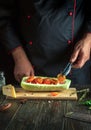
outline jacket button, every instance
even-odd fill
[[[68,13],[70,17],[71,16],[73,15],[73,12],[70,12]]]
[[[70,40],[68,40],[67,43],[70,44],[73,42]]]
[[[32,41],[29,41],[29,44],[32,45]]]
[[[32,17],[29,15],[26,17],[29,19]]]

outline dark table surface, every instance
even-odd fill
[[[72,101],[50,100],[21,100],[9,99],[5,96],[2,95],[2,92],[0,95],[0,105],[2,105],[7,103],[11,103],[11,107],[10,107],[6,110],[0,111],[0,130],[91,130],[91,117],[88,117],[88,115],[91,115],[91,110],[89,110],[87,106],[81,105],[79,105],[79,101]],[[64,115],[71,115],[71,113],[73,113],[77,116],[75,120],[75,117],[73,118],[69,118],[66,116]],[[80,118],[79,115],[81,114],[85,114]],[[85,118],[86,120],[83,119]],[[88,96],[87,97],[88,99]]]

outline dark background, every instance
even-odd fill
[[[14,62],[10,53],[9,55],[8,52],[7,52],[2,44],[0,44],[0,71],[4,71],[6,80],[7,85],[8,84],[13,84],[17,83],[14,77],[13,71],[14,69]]]

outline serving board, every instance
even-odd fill
[[[66,99],[73,100],[77,100],[77,96],[76,89],[74,88],[65,89],[58,92],[34,92],[26,91],[21,88],[17,88],[16,91],[16,98],[24,98],[39,99],[61,99],[68,100]]]
[[[18,99],[26,99],[24,98],[29,99],[55,99],[70,100],[77,100],[77,93],[76,88],[61,89],[59,90],[61,91],[39,91],[41,92],[37,91],[29,91],[22,88],[21,87],[17,88],[10,84],[2,87],[2,92],[4,96],[5,94],[8,98],[12,98],[15,99],[13,98]]]
[[[69,100],[77,100],[77,96],[76,89],[74,88],[70,88],[66,90],[65,89],[58,92],[37,92],[25,91],[25,90],[21,88],[17,88],[15,89],[16,93],[16,99],[25,99],[23,98],[32,99],[54,99],[52,100],[56,99]],[[10,98],[14,98],[12,97],[7,97]]]

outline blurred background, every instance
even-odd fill
[[[7,53],[3,45],[1,43],[0,48],[0,71],[4,71],[5,76],[6,80],[6,83],[9,84],[9,83],[12,84],[17,83],[14,77],[13,71],[14,67],[14,63],[11,55]]]

